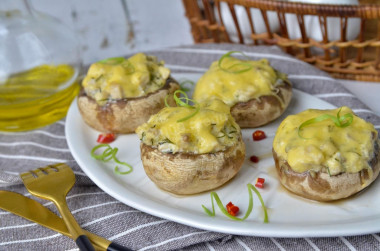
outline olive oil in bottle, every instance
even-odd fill
[[[50,124],[64,117],[72,101],[79,91],[78,76],[78,70],[69,65],[65,64],[55,66],[46,64],[38,66],[27,71],[11,75],[5,80],[0,82],[0,131],[22,131],[36,128]]]

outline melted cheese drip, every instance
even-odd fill
[[[239,73],[232,73],[222,70],[218,65],[218,61],[212,63],[209,69],[199,80],[195,88],[193,96],[194,99],[199,101],[214,98],[221,99],[228,105],[231,107],[238,102],[245,102],[252,99],[256,99],[264,95],[276,95],[276,85],[282,82],[277,73],[269,64],[269,62],[265,59],[258,61],[244,61],[231,57],[227,57],[222,61],[222,65],[225,69],[235,65],[232,69],[235,71],[241,70],[248,67],[246,65],[242,65],[242,63],[252,65],[252,70]]]
[[[200,104],[200,111],[194,116],[182,122],[176,122],[179,120],[194,113],[195,109],[183,107],[167,107],[163,109],[157,114],[152,116],[149,121],[136,129],[136,132],[143,143],[157,148],[163,152],[188,152],[197,154],[210,153],[226,150],[225,149],[236,144],[241,134],[239,126],[237,125],[229,112],[229,107],[220,100],[211,100]]]
[[[99,102],[105,102],[109,99],[120,99],[144,96],[159,89],[166,84],[166,80],[170,74],[170,70],[164,67],[162,62],[157,62],[156,58],[152,56],[148,56],[142,53],[139,53],[120,63],[112,64],[98,62],[91,65],[86,76],[83,81],[82,84],[87,94]]]
[[[326,120],[309,125],[303,128],[300,133],[302,137],[298,136],[298,128],[303,122],[327,113],[336,117],[339,109],[329,110],[315,110],[311,109],[302,112],[296,115],[290,115],[280,124],[273,142],[273,148],[279,156],[287,160],[292,169],[296,172],[300,173],[311,170],[315,171],[319,171],[324,168],[331,175],[335,175],[343,172],[356,173],[366,168],[370,167],[368,163],[374,156],[374,144],[377,139],[377,133],[373,125],[354,115],[353,122],[348,126],[344,128],[337,127],[331,120]],[[342,116],[347,113],[353,113],[351,109],[347,107],[342,107],[340,114]]]

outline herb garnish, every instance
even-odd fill
[[[200,109],[200,105],[195,100],[191,99],[189,99],[187,94],[184,91],[180,90],[176,90],[173,95],[173,97],[177,105],[177,106],[181,107],[192,108],[190,109],[195,109],[194,113],[190,114],[190,115],[176,121],[178,122],[182,122],[189,119],[194,116],[198,113]],[[167,94],[164,101],[166,106],[169,107],[170,107],[168,103],[167,104],[167,99],[168,95]],[[177,94],[181,94],[184,96],[182,97],[178,97]],[[195,106],[190,105],[189,102],[192,102]]]
[[[191,90],[191,88],[185,87],[187,85],[194,86],[195,83],[193,81],[189,80],[184,80],[179,83],[180,87],[181,90],[185,92],[187,92]]]
[[[344,128],[348,126],[353,122],[353,118],[354,118],[352,113],[348,113],[342,116],[340,116],[340,113],[342,108],[340,108],[337,114],[337,116],[335,116],[328,114],[324,114],[314,118],[308,120],[304,122],[300,125],[298,129],[298,133],[299,137],[306,139],[308,139],[303,137],[302,137],[300,133],[303,128],[309,125],[317,123],[325,120],[330,119],[334,122],[335,126],[342,128]]]
[[[100,160],[104,162],[107,162],[111,160],[114,160],[117,164],[122,165],[123,165],[129,168],[129,170],[122,172],[120,171],[118,166],[115,167],[114,172],[117,174],[122,174],[122,175],[131,173],[133,171],[133,167],[127,163],[126,162],[122,162],[117,159],[116,155],[118,151],[118,149],[117,147],[113,148],[108,144],[99,144],[92,149],[91,154],[92,157],[98,160]],[[102,154],[98,155],[95,154],[95,153],[99,148],[103,148],[101,147],[106,147]]]
[[[111,57],[113,58],[109,58],[98,61],[98,63],[100,63],[114,65],[120,64],[124,62],[125,60],[125,58],[123,57]]]
[[[230,51],[222,56],[219,60],[218,63],[219,68],[225,72],[237,74],[242,73],[249,71],[253,69],[253,65],[247,62],[243,62],[234,64],[228,67],[227,68],[223,67],[223,61],[227,58],[231,57],[231,54],[240,54],[247,58],[248,60],[248,58],[243,52],[239,51]],[[241,69],[236,69],[236,67],[240,67],[243,66],[243,68]],[[234,69],[235,67],[235,71]]]
[[[215,192],[211,192],[212,212],[203,205],[201,206],[204,210],[209,216],[214,217],[215,215],[214,198],[221,212],[228,217],[233,220],[239,221],[243,221],[247,218],[248,218],[252,211],[253,207],[253,201],[252,190],[255,192],[258,197],[263,208],[264,214],[264,223],[268,223],[269,222],[268,218],[267,209],[260,193],[252,184],[248,183],[247,186],[249,194],[249,203],[248,208],[244,217],[242,218],[235,217],[228,213],[228,212],[224,207],[217,193]]]

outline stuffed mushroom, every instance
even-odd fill
[[[245,155],[245,145],[242,140],[240,128],[229,112],[229,107],[219,100],[210,100],[200,104],[196,107],[187,106],[167,107],[151,117],[148,122],[137,128],[136,132],[141,140],[141,157],[144,169],[148,177],[160,188],[175,194],[183,195],[194,194],[210,190],[219,187],[234,177],[240,169],[244,161]]]
[[[221,59],[212,63],[209,69],[199,80],[196,85],[193,96],[195,100],[200,101],[210,99],[220,99],[230,106],[232,115],[241,128],[252,128],[264,125],[278,118],[285,110],[290,102],[292,95],[292,87],[285,74],[281,73],[270,66],[268,60],[264,59],[257,61],[243,60],[230,56],[233,52],[231,52],[221,57]]]
[[[288,116],[279,126],[273,142],[273,154],[280,181],[285,188],[296,194],[309,199],[320,201],[327,201],[336,200],[348,197],[368,187],[378,176],[380,167],[379,156],[379,141],[378,134],[373,125],[354,115],[351,109],[347,107],[343,107],[332,110],[322,110],[310,109],[295,115]]]
[[[102,132],[123,133],[133,133],[138,126],[144,123],[149,119],[151,115],[155,114],[165,106],[165,97],[169,95],[167,102],[174,105],[172,95],[176,90],[180,88],[178,83],[170,76],[170,70],[164,66],[163,61],[159,62],[156,57],[139,53],[127,59],[123,58],[111,58],[97,62],[91,65],[86,76],[82,82],[82,88],[77,103],[81,114],[84,120],[88,125],[97,130]]]

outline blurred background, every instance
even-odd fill
[[[78,92],[81,71],[90,64],[109,57],[118,57],[143,51],[194,43],[189,22],[185,15],[185,11],[182,0],[114,0],[110,1],[100,0],[68,0],[64,1],[54,0],[0,0],[0,131],[22,131],[44,126],[64,117],[71,102]]]
[[[335,78],[362,81],[380,82],[380,0],[297,0],[269,1],[263,0],[245,1],[181,0],[65,0],[0,0],[0,130],[17,131],[40,127],[65,116],[68,107],[78,91],[82,67],[106,58],[124,56],[139,52],[198,43],[240,43],[260,45],[278,45],[288,53],[325,71]],[[345,81],[346,87],[364,101],[377,99],[378,92],[368,92],[363,82],[361,86],[354,82]],[[378,105],[367,104],[376,111],[380,112]],[[329,3],[337,6],[319,5]]]
[[[191,35],[189,22],[185,16],[185,11],[181,0],[114,0],[110,1],[100,0],[67,0],[63,1],[55,0],[31,0],[30,2],[36,10],[46,13],[59,19],[74,30],[79,37],[83,55],[82,54],[84,64],[88,64],[103,58],[123,55],[150,49],[180,45],[193,44],[193,39]]]

